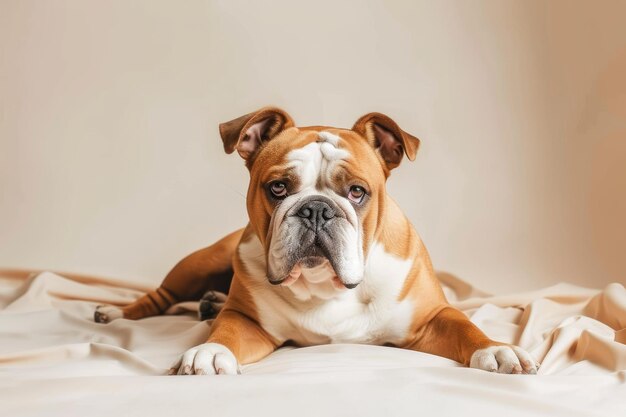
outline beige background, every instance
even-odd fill
[[[611,281],[626,282],[626,2],[518,1],[348,1],[183,1],[0,1],[0,265],[104,274],[156,283],[179,258],[245,223],[244,200],[247,175],[239,157],[223,155],[216,124],[270,103],[285,107],[298,123],[349,126],[365,111],[387,112],[406,130],[423,139],[416,163],[404,163],[391,178],[389,187],[423,237],[438,269],[448,271],[493,292],[535,288],[564,280],[597,288]]]

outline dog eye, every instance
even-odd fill
[[[287,194],[287,188],[285,183],[280,181],[275,181],[270,184],[270,190],[273,196],[278,198],[282,198],[286,196]]]
[[[359,186],[352,186],[349,191],[348,195],[348,199],[356,203],[361,203],[363,199],[366,194],[366,192],[364,188]]]

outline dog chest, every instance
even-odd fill
[[[412,319],[413,306],[410,300],[403,301],[378,299],[364,299],[356,291],[330,300],[313,300],[303,303],[293,304],[284,300],[267,298],[259,304],[259,318],[264,329],[280,342],[290,340],[302,346],[330,343],[356,343],[373,344],[396,343],[405,338]]]
[[[255,299],[258,308],[259,318],[264,329],[277,339],[282,341],[291,340],[300,345],[311,345],[325,343],[357,343],[378,344],[399,342],[405,338],[412,319],[414,308],[412,299],[399,300],[399,296],[411,266],[412,262],[387,254],[380,245],[375,245],[370,252],[363,282],[357,288],[338,290],[333,287],[330,276],[326,277],[323,270],[303,271],[302,277],[291,286],[268,288]]]

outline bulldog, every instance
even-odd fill
[[[257,362],[284,344],[307,346],[332,343],[358,343],[390,346],[440,355],[473,368],[508,374],[536,374],[538,363],[522,348],[491,340],[462,313],[449,305],[435,274],[427,250],[410,222],[386,191],[386,182],[392,170],[399,166],[404,156],[413,161],[421,141],[403,130],[388,116],[378,113],[365,114],[349,129],[322,126],[296,127],[291,117],[281,109],[268,107],[219,125],[219,129],[226,154],[238,151],[251,175],[247,195],[248,226],[181,260],[166,277],[160,287],[125,307],[98,306],[94,320],[105,323],[118,318],[135,319],[161,314],[175,303],[203,298],[200,311],[217,312],[207,342],[186,351],[170,370],[170,374],[191,375],[238,374],[241,364]],[[225,300],[218,295],[228,292]]]

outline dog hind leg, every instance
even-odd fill
[[[127,306],[122,307],[108,306],[98,306],[94,314],[94,321],[101,323],[106,323],[119,318],[123,318],[135,320],[143,318],[162,314],[171,306],[179,302],[199,300],[209,289],[227,294],[233,274],[232,259],[243,232],[243,228],[228,235],[209,247],[197,251],[184,258],[169,272],[159,288],[146,294]]]

